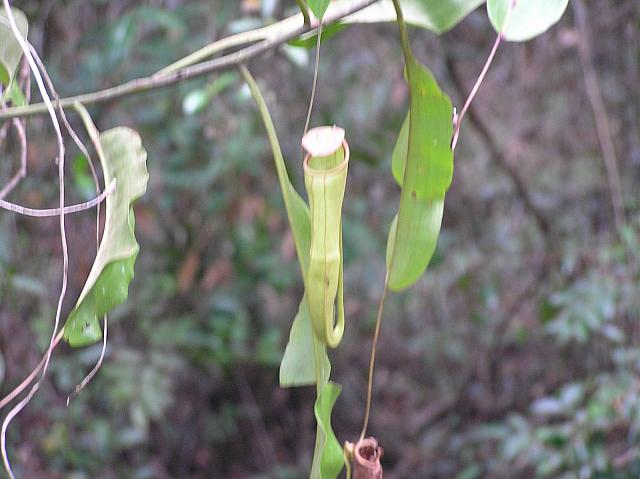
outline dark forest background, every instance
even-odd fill
[[[577,25],[571,4],[560,23],[530,43],[504,43],[463,127],[437,251],[425,277],[410,290],[389,296],[380,341],[370,433],[383,441],[385,478],[496,478],[631,479],[640,475],[640,205],[637,189],[640,172],[640,5],[637,0],[585,0],[588,35]],[[99,129],[125,124],[138,130],[148,151],[149,189],[135,210],[140,253],[128,302],[112,314],[106,362],[93,382],[65,408],[66,396],[98,360],[100,344],[78,350],[61,345],[54,354],[48,381],[9,430],[10,452],[18,477],[34,479],[303,478],[307,473],[314,442],[313,390],[278,388],[278,367],[303,287],[265,132],[249,93],[236,73],[232,71],[90,108]],[[363,416],[368,361],[376,307],[383,284],[385,237],[400,194],[390,174],[390,155],[408,102],[396,25],[350,26],[323,44],[318,90],[312,124],[338,124],[346,128],[352,154],[344,223],[347,329],[341,347],[332,353],[334,379],[345,387],[332,416],[339,440],[356,440]],[[296,8],[293,1],[155,0],[28,0],[12,2],[29,15],[30,35],[62,96],[103,88],[150,73],[219,37],[261,25]],[[8,393],[38,362],[51,334],[61,268],[58,219],[33,219],[0,212],[0,396]],[[314,51],[285,45],[249,64],[264,90],[296,185],[302,187],[299,146],[312,82]],[[415,52],[460,109],[496,37],[483,6],[442,37],[412,27],[410,33]],[[29,120],[29,175],[12,195],[13,201],[39,208],[57,204],[56,142],[45,116]],[[578,53],[587,42],[608,115],[624,193],[626,224],[616,232],[604,160],[584,80],[589,71]],[[94,214],[88,212],[67,217],[71,262],[67,310],[72,307],[94,258]],[[93,187],[85,161],[69,143],[68,203],[91,198]],[[0,176],[4,182],[15,169],[18,143],[11,133],[1,147]]]

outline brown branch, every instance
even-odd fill
[[[545,237],[549,234],[551,229],[549,221],[546,216],[536,204],[524,180],[518,171],[508,160],[496,143],[490,130],[482,118],[477,112],[475,104],[471,104],[468,110],[468,117],[489,151],[491,157],[495,162],[507,175],[510,179],[525,208],[533,217],[540,231]],[[445,59],[454,87],[461,93],[465,90],[462,80],[458,74],[452,59],[446,52]]]
[[[280,21],[281,31],[269,38],[235,52],[169,73],[161,73],[132,80],[123,84],[94,92],[61,99],[54,103],[61,108],[70,108],[77,102],[85,105],[102,102],[138,93],[167,87],[186,80],[209,74],[213,72],[231,68],[244,63],[256,56],[272,49],[285,42],[318,28],[305,25],[301,13]],[[332,4],[323,18],[323,25],[333,23],[376,2],[378,0],[345,0]],[[0,112],[0,122],[11,118],[32,116],[46,113],[46,106],[42,103],[38,103],[27,106],[10,108]]]
[[[59,208],[43,209],[36,209],[25,207],[0,199],[0,208],[16,213],[33,217],[46,217],[59,216],[61,213],[65,215],[84,211],[95,207],[105,200],[109,195],[115,191],[116,185],[116,179],[114,178],[105,190],[93,199],[83,203],[65,206],[63,209]]]
[[[610,121],[602,95],[594,65],[587,16],[582,0],[575,0],[571,2],[574,14],[576,27],[579,31],[578,52],[583,71],[585,86],[595,122],[597,134],[605,166],[616,228],[619,232],[626,222],[621,178],[619,172],[612,132],[610,126]]]

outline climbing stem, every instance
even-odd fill
[[[405,63],[408,63],[413,58],[413,54],[410,46],[409,39],[406,26],[404,19],[403,13],[400,4],[400,0],[393,0],[394,7],[396,11],[397,21],[400,32],[400,36],[401,44],[403,51],[405,59]]]
[[[385,301],[388,291],[388,273],[385,279],[384,288],[380,300],[378,308],[374,333],[372,341],[372,346],[369,365],[367,391],[365,412],[362,430],[360,436],[360,441],[364,439],[367,429],[370,415],[371,407],[373,384],[373,377],[374,373],[377,344],[379,336]]]
[[[306,4],[305,0],[295,0],[300,9],[303,16],[305,25],[310,25],[310,19],[307,5]]]

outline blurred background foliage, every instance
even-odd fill
[[[437,253],[425,277],[407,292],[391,295],[381,331],[371,431],[385,446],[385,478],[637,478],[640,473],[640,207],[636,186],[640,176],[639,81],[640,9],[636,0],[588,0],[586,4],[598,78],[609,113],[623,181],[629,224],[616,235],[604,167],[577,53],[580,38],[570,9],[551,31],[526,44],[504,44],[463,129]],[[49,380],[9,431],[10,452],[18,475],[25,478],[305,478],[313,445],[313,390],[277,388],[278,365],[303,288],[266,137],[247,89],[233,71],[90,108],[99,129],[125,124],[138,130],[149,153],[150,188],[135,210],[140,253],[129,301],[112,315],[106,361],[96,379],[66,408],[66,396],[99,358],[100,344],[77,351],[61,345],[55,352]],[[362,421],[370,340],[384,273],[384,241],[399,195],[390,173],[390,154],[408,102],[396,27],[392,25],[348,27],[323,44],[317,100],[312,123],[345,126],[352,152],[344,225],[347,330],[341,347],[332,354],[334,378],[345,387],[334,412],[334,427],[340,440],[355,439]],[[274,0],[26,0],[13,2],[30,18],[30,39],[41,53],[61,96],[89,91],[146,75],[221,36],[263,25],[295,8],[294,1]],[[3,212],[0,216],[0,392],[3,396],[36,365],[50,335],[62,264],[56,219],[30,219]],[[300,140],[311,85],[313,51],[287,45],[249,64],[265,91],[294,180],[301,186]],[[413,48],[459,107],[496,38],[482,7],[442,37],[412,28]],[[55,140],[45,117],[29,120],[29,175],[12,195],[14,201],[40,208],[56,203]],[[89,212],[67,217],[71,262],[67,310],[71,308],[93,261],[94,216]],[[83,159],[69,142],[68,202],[90,198],[93,186]],[[7,180],[16,166],[18,143],[10,132],[0,165],[0,178]]]

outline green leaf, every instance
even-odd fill
[[[99,140],[102,152],[100,156],[106,186],[116,179],[116,189],[106,200],[105,230],[96,257],[88,278],[77,302],[67,320],[64,330],[64,338],[73,346],[83,346],[101,339],[99,320],[109,311],[126,300],[128,293],[128,286],[134,274],[134,265],[139,249],[134,233],[135,221],[132,205],[146,190],[148,175],[146,167],[146,152],[142,146],[139,135],[129,128],[119,127],[100,133]]]
[[[22,50],[11,29],[9,21],[3,8],[0,8],[0,83],[6,87],[11,84],[22,55]],[[18,29],[25,39],[28,31],[28,22],[26,17],[22,11],[16,8],[10,7]]]
[[[14,81],[11,85],[8,90],[4,92],[3,97],[11,101],[12,106],[18,107],[27,106],[28,102],[22,91],[20,89],[18,83]]]
[[[401,4],[404,14],[406,23],[438,33],[442,33],[451,29],[486,0],[401,0]],[[396,13],[391,0],[383,0],[349,16],[343,20],[348,23],[365,23],[396,22]]]
[[[568,4],[568,0],[519,0],[510,15],[504,33],[504,39],[511,41],[525,41],[543,33],[553,25],[561,18]],[[488,15],[494,28],[497,32],[502,32],[512,0],[487,0]]]
[[[182,110],[187,115],[191,115],[202,111],[210,102],[214,97],[222,92],[229,87],[236,83],[237,79],[237,75],[231,72],[224,72],[210,83],[210,84],[205,87],[196,89],[189,92],[184,98],[182,104]]]
[[[317,19],[321,20],[328,7],[330,3],[330,0],[307,0],[307,4]]]
[[[301,301],[297,315],[296,315],[290,332],[290,336],[280,367],[279,379],[281,387],[289,387],[313,385],[316,381],[314,360],[311,356],[314,346],[313,332],[311,326],[308,303],[305,294]],[[325,348],[325,353],[320,355],[322,364],[320,369],[325,372],[324,376],[328,377],[331,366]]]
[[[311,244],[311,225],[309,208],[290,181],[273,122],[267,108],[266,104],[257,84],[246,70],[242,70],[248,85],[257,104],[266,128],[273,154],[278,177],[290,225],[293,233],[296,249],[302,272],[302,276],[306,279],[309,262],[309,252]]]
[[[265,101],[257,84],[247,69],[242,66],[241,71],[249,87],[260,112],[264,124],[267,131],[289,222],[293,235],[303,279],[306,282],[310,259],[311,235],[311,224],[309,208],[302,198],[297,192],[290,181],[275,129]],[[293,369],[290,364],[297,362],[308,362],[313,366],[314,362],[313,349],[309,349],[309,333],[311,328],[307,305],[307,311],[297,315],[298,323],[293,325],[289,343],[283,361],[285,368],[285,376],[290,385],[312,385],[317,381],[309,381],[308,368]],[[326,346],[318,346],[316,357],[321,365],[329,363],[326,351]],[[300,372],[298,377],[291,374]],[[297,327],[294,335],[293,326]],[[284,388],[289,384],[281,384]],[[309,324],[300,325],[305,322]]]
[[[319,466],[319,472],[317,461],[311,471],[311,477],[323,479],[335,479],[341,471],[344,465],[344,459],[343,450],[334,433],[331,426],[331,413],[337,399],[341,391],[341,385],[329,381],[322,389],[316,400],[314,407],[314,411],[318,426],[318,431],[322,433],[323,437],[317,438],[316,445],[316,452],[321,451]]]
[[[410,90],[410,111],[402,126],[392,157],[392,174],[402,188],[399,211],[391,227],[387,247],[388,286],[395,291],[411,286],[423,274],[434,253],[440,230],[444,204],[444,196],[452,181],[453,169],[453,154],[450,147],[452,132],[452,106],[448,97],[441,91],[432,74],[410,55],[407,59],[407,74]]]
[[[317,44],[317,30],[309,32],[287,42],[291,46],[307,48],[308,49],[315,48]],[[343,30],[348,27],[343,23],[338,22],[323,26],[320,40],[321,44]]]
[[[423,199],[418,199],[401,209],[403,214],[403,220],[400,230],[397,230],[399,214],[393,220],[388,237],[386,261],[389,274],[389,289],[396,291],[404,289],[414,284],[422,275],[426,269],[435,251],[440,230],[444,207],[444,199],[427,200]]]
[[[402,187],[404,181],[405,167],[407,158],[409,135],[410,113],[408,112],[402,125],[392,155],[392,175],[400,187]]]

